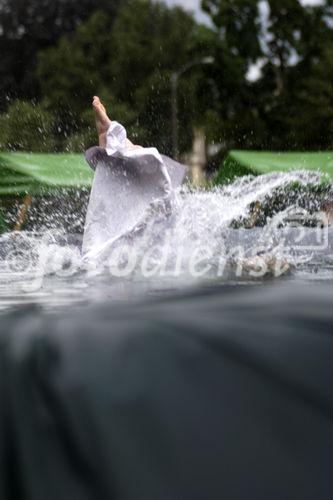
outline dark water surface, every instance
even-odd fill
[[[258,253],[257,246],[261,246],[260,240],[263,236],[263,229],[243,230],[229,230],[224,236],[226,243],[223,250],[228,256],[223,272],[218,275],[214,259],[210,261],[209,272],[193,277],[185,266],[175,275],[174,267],[162,276],[144,277],[138,268],[132,275],[122,277],[112,274],[109,268],[93,269],[88,270],[80,268],[79,242],[73,237],[66,237],[63,244],[48,241],[41,249],[40,239],[29,235],[16,237],[13,244],[11,235],[0,242],[0,311],[2,315],[12,310],[16,311],[33,309],[36,315],[62,315],[73,310],[79,312],[89,309],[93,317],[99,306],[131,308],[133,302],[142,304],[149,303],[153,300],[168,300],[171,307],[173,297],[177,297],[174,304],[183,304],[184,310],[195,296],[198,302],[208,294],[223,304],[226,298],[237,301],[239,297],[252,296],[254,290],[269,290],[272,297],[275,293],[277,302],[281,299],[280,290],[290,289],[290,301],[296,300],[298,294],[305,289],[314,291],[308,295],[313,295],[326,297],[333,283],[333,234],[331,227],[326,235],[327,241],[322,248],[316,248],[317,236],[316,230],[307,229],[302,241],[304,247],[299,247],[295,250],[288,242],[294,243],[298,230],[289,231],[287,243],[285,238],[283,253],[276,253],[277,246],[268,241],[265,250]],[[241,255],[233,250],[241,245]],[[66,268],[67,258],[71,264]]]
[[[0,451],[0,467],[3,459],[0,493],[5,500],[67,500],[71,498],[132,500],[255,499],[313,500],[330,498],[333,486],[331,470],[333,454],[333,334],[333,299],[331,282],[282,279],[253,285],[227,284],[149,293],[124,298],[119,288],[112,294],[104,284],[99,287],[100,296],[97,301],[70,302],[70,307],[46,307],[35,298],[34,303],[21,304],[1,314],[0,351],[0,403]]]
[[[202,279],[194,278],[183,270],[179,276],[148,279],[138,273],[126,278],[116,278],[107,270],[96,272],[80,269],[66,276],[63,258],[57,270],[49,273],[49,251],[52,246],[56,256],[69,252],[74,259],[78,242],[48,242],[41,254],[47,256],[40,273],[23,265],[29,248],[20,255],[15,244],[11,268],[6,264],[11,244],[2,240],[3,259],[0,277],[0,497],[5,500],[67,500],[76,498],[91,500],[187,500],[256,499],[314,500],[330,498],[333,488],[332,472],[333,446],[333,293],[333,267],[330,229],[328,243],[315,250],[316,236],[310,228],[301,239],[307,248],[295,246],[295,235],[291,231],[282,259],[286,272],[280,276],[273,275],[276,257],[281,255],[262,229],[246,231],[232,230],[225,235],[225,251],[241,242],[245,249],[252,249],[262,237],[268,243],[262,255],[268,270],[262,278],[252,274],[257,271],[253,258],[229,256],[224,276],[216,277],[214,270]],[[238,264],[243,264],[243,274],[237,275]]]

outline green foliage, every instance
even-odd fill
[[[210,15],[217,30],[215,53],[216,64],[211,75],[219,91],[220,97],[217,110],[221,119],[219,133],[221,142],[227,143],[226,149],[270,149],[287,150],[326,149],[332,147],[333,111],[333,92],[332,79],[333,29],[332,6],[329,0],[318,6],[306,7],[296,0],[267,0],[267,20],[258,15],[260,0],[203,0],[202,5]],[[261,61],[262,75],[256,82],[249,82],[246,76],[250,65],[254,60]]]
[[[97,94],[102,97],[112,118],[124,123],[134,141],[147,145],[155,145],[165,152],[170,152],[171,94],[170,78],[172,73],[194,58],[206,54],[210,30],[198,27],[191,16],[179,8],[171,8],[150,1],[132,0],[122,7],[112,25],[110,18],[103,12],[96,12],[85,23],[81,24],[73,35],[62,37],[56,46],[42,51],[39,55],[37,72],[45,104],[57,118],[66,147],[77,150],[90,141],[91,134],[87,129],[86,110],[90,103],[92,95]],[[190,71],[180,79],[179,90],[180,141],[183,149],[190,148],[193,124],[196,117],[195,111],[199,86],[198,74],[201,68]]]
[[[0,115],[0,148],[6,150],[40,152],[53,150],[55,146],[54,131],[54,117],[40,105],[35,105],[29,102],[23,101],[15,101],[8,108],[7,113]]]
[[[84,131],[75,133],[70,136],[64,143],[64,151],[71,153],[83,153],[92,146],[96,145],[97,137],[96,131],[95,127],[87,127]]]
[[[112,51],[118,55],[111,58],[111,73],[116,85],[118,96],[124,99],[130,98],[135,105],[136,90],[154,74],[166,70],[172,71],[177,69],[188,62],[195,25],[192,17],[179,8],[170,9],[161,4],[155,4],[150,1],[144,2],[135,0],[121,10],[115,22],[112,34]]]
[[[261,55],[260,43],[257,35],[259,28],[259,17],[258,2],[251,0],[202,0],[202,8],[210,15],[214,23],[221,31],[221,39],[223,40],[225,49],[236,57],[248,62],[255,59]]]
[[[64,121],[73,126],[77,121],[81,113],[86,110],[87,106],[96,90],[102,85],[106,60],[105,52],[110,38],[110,18],[101,12],[95,12],[88,21],[80,26],[72,37],[66,36],[62,37],[56,46],[40,52],[38,58],[37,74],[46,105]]]
[[[7,229],[7,225],[5,221],[5,214],[3,209],[0,205],[0,235],[6,232],[8,228]]]
[[[117,101],[123,103],[129,103],[136,112],[137,116],[138,140],[144,145],[155,145],[164,152],[171,153],[171,135],[170,131],[171,117],[170,107],[171,93],[170,79],[172,71],[177,70],[191,59],[191,52],[194,42],[196,26],[192,17],[179,8],[170,9],[163,5],[150,2],[131,1],[130,5],[121,10],[115,22],[112,34],[112,47],[117,56],[112,58],[110,66],[112,78],[111,83]],[[180,130],[187,132],[180,135],[181,144],[185,149],[191,143],[193,112],[194,89],[189,82],[192,74],[188,73],[181,81],[179,87]]]
[[[22,2],[3,0],[0,4],[0,49],[3,56],[0,68],[0,107],[6,114],[1,115],[0,142],[3,148],[39,150],[61,150],[80,151],[96,142],[90,103],[94,93],[101,96],[112,118],[124,123],[132,140],[143,145],[154,145],[166,153],[171,153],[171,104],[170,77],[173,72],[208,55],[215,57],[212,65],[196,65],[180,76],[178,90],[180,150],[184,152],[191,147],[193,126],[204,127],[209,142],[221,143],[223,152],[232,149],[264,149],[295,150],[332,148],[333,116],[333,25],[331,0],[323,1],[321,5],[306,7],[296,0],[201,0],[214,25],[213,29],[200,25],[186,11],[149,0],[29,0]],[[261,62],[261,76],[255,81],[248,81],[248,72],[254,62]],[[24,102],[17,101],[8,108],[7,96],[21,96]],[[32,97],[42,103],[33,110],[26,101]],[[264,3],[268,6],[266,22],[260,13]],[[52,140],[52,128],[56,136]]]
[[[228,157],[223,163],[223,167],[219,169],[217,174],[214,180],[214,185],[219,185],[228,184],[235,180],[235,178],[243,176],[252,175],[257,175],[257,173],[247,166],[242,165],[241,163],[233,159]]]
[[[7,104],[6,98],[23,98],[27,99],[40,97],[35,71],[36,67],[36,53],[43,48],[54,46],[61,36],[66,33],[71,34],[82,22],[86,20],[98,9],[102,10],[113,20],[118,8],[126,2],[125,0],[1,0],[0,5],[0,51],[1,55],[0,76],[0,111],[4,110]]]

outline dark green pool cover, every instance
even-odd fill
[[[105,303],[42,313],[39,307],[27,304],[1,317],[0,328],[0,500],[331,500],[333,488],[332,462],[333,458],[333,301],[331,283],[310,285],[292,284],[250,287],[216,287],[171,295],[134,301],[105,298]]]
[[[327,152],[309,152],[305,153],[297,152],[269,152],[247,151],[239,151],[235,150],[229,152],[219,171],[215,183],[220,184],[231,181],[236,177],[250,174],[257,175],[270,173],[274,171],[285,172],[295,170],[302,170],[317,171],[328,175],[331,181],[333,181],[333,151]]]
[[[36,195],[54,191],[60,188],[89,188],[91,185],[93,173],[86,163],[82,154],[40,154],[18,153],[8,153],[0,152],[0,196],[13,195],[22,195],[26,193]]]

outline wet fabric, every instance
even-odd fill
[[[36,308],[2,316],[0,340],[0,500],[208,500],[230,499],[235,500],[310,500],[331,498],[333,483],[332,470],[333,447],[333,374],[332,295],[330,286],[276,285],[245,290],[240,287],[218,287],[211,290],[190,292],[158,300],[102,305],[60,315],[38,315]]]
[[[160,155],[156,148],[144,148],[130,146],[124,127],[117,122],[112,122],[107,133],[107,140],[106,149],[95,147],[86,152],[86,158],[90,166],[95,170],[95,174],[86,219],[82,251],[87,260],[98,259],[107,256],[115,242],[126,235],[134,237],[135,233],[139,231],[146,218],[151,216],[151,211],[163,212],[167,215],[170,210],[170,204],[172,200],[173,190],[180,186],[184,177],[186,168],[182,165],[165,156]]]

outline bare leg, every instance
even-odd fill
[[[99,138],[99,146],[105,148],[106,146],[106,139],[107,131],[111,123],[111,121],[108,116],[105,108],[98,97],[94,96],[92,104],[95,112],[95,118],[97,131]]]
[[[107,132],[111,123],[111,121],[107,114],[106,110],[104,106],[101,102],[98,96],[94,96],[92,104],[95,112],[95,118],[97,131],[99,138],[99,146],[105,148],[106,146],[106,138]],[[130,149],[137,149],[142,147],[135,145],[128,139],[126,139],[126,146]]]

